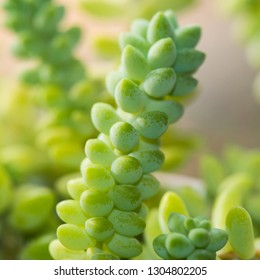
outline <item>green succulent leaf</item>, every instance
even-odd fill
[[[239,258],[244,259],[252,259],[256,252],[254,245],[254,232],[253,227],[252,220],[248,212],[244,208],[240,207],[233,207],[228,213],[226,219],[226,225],[229,236],[229,242],[232,248]]]

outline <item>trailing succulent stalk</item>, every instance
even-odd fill
[[[6,0],[5,7],[7,14],[6,25],[16,33],[18,41],[13,51],[18,58],[35,61],[36,67],[30,70],[25,71],[22,75],[22,81],[30,85],[34,86],[35,94],[35,99],[40,107],[44,112],[38,124],[37,130],[36,145],[40,148],[48,151],[49,158],[55,163],[56,167],[60,165],[62,169],[67,171],[76,170],[84,155],[82,149],[86,140],[91,137],[95,137],[97,133],[91,123],[89,114],[91,106],[94,102],[103,99],[103,85],[100,81],[87,79],[86,76],[85,66],[75,57],[74,52],[75,48],[79,42],[81,34],[80,28],[76,27],[72,27],[65,29],[60,26],[65,13],[64,7],[56,5],[53,0],[48,0],[44,1],[40,0],[33,1],[21,0],[16,1],[10,0]]]
[[[83,65],[73,56],[73,51],[80,38],[80,29],[77,27],[73,27],[61,32],[60,23],[64,15],[65,11],[64,7],[55,5],[52,0],[37,0],[33,1],[27,0],[7,0],[4,6],[8,14],[6,25],[18,35],[19,40],[13,50],[17,56],[24,59],[36,59],[38,63],[37,67],[24,73],[23,78],[27,83],[36,84],[56,85],[60,88],[67,89],[85,76],[85,71]]]
[[[157,13],[149,22],[142,19],[134,21],[130,32],[123,33],[120,37],[120,46],[122,50],[121,64],[118,70],[110,74],[107,78],[107,88],[115,100],[117,108],[105,103],[97,103],[92,107],[91,116],[94,125],[100,133],[96,139],[91,139],[86,142],[85,150],[86,156],[81,165],[81,177],[68,182],[68,189],[71,199],[60,202],[57,206],[57,213],[64,222],[57,230],[57,239],[50,244],[50,253],[54,259],[131,259],[141,254],[142,248],[139,237],[143,233],[145,226],[146,208],[144,201],[157,193],[159,189],[159,182],[151,173],[159,169],[163,163],[164,156],[160,149],[160,138],[165,132],[169,125],[177,121],[183,114],[183,106],[174,100],[175,96],[188,94],[196,87],[197,81],[191,76],[203,62],[206,55],[194,49],[200,37],[200,28],[196,26],[179,27],[174,13],[170,11]]]

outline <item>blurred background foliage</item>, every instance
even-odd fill
[[[260,101],[260,51],[259,47],[260,41],[260,2],[257,0],[235,0],[225,1],[221,0],[220,3],[224,14],[232,20],[232,30],[234,34],[235,39],[245,48],[245,51],[248,62],[258,73],[255,79],[253,86],[253,91],[258,102]]]

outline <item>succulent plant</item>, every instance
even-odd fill
[[[163,164],[164,156],[160,149],[159,140],[170,124],[175,122],[183,115],[183,106],[174,100],[174,96],[189,94],[198,83],[191,75],[202,63],[205,57],[203,53],[194,49],[200,37],[200,30],[198,26],[179,27],[174,13],[170,11],[156,13],[150,22],[143,20],[138,20],[133,22],[130,32],[123,33],[120,37],[119,41],[122,51],[121,64],[118,70],[111,73],[107,78],[107,89],[115,99],[117,108],[105,103],[97,103],[92,107],[91,116],[94,125],[100,133],[96,139],[91,139],[86,142],[85,150],[86,156],[81,165],[81,171],[82,177],[69,182],[68,191],[72,198],[61,202],[57,205],[57,213],[64,222],[57,230],[58,239],[53,241],[50,245],[50,251],[54,259],[65,258],[100,259],[119,258],[128,259],[138,256],[142,251],[142,246],[138,239],[139,235],[143,233],[145,226],[146,207],[143,201],[157,193],[159,189],[159,183],[151,173],[159,169]]]

